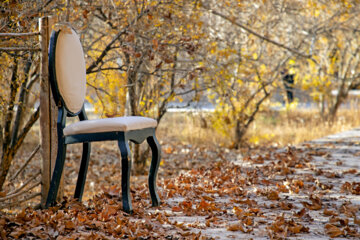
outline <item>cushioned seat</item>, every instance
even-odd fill
[[[126,117],[121,117],[102,119],[81,121],[77,122],[65,127],[63,131],[64,135],[67,136],[77,134],[95,133],[104,132],[122,131],[123,132],[147,128],[155,128],[157,125],[157,121],[153,119],[145,117],[135,116],[128,116]]]

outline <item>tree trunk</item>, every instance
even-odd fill
[[[234,147],[237,149],[239,149],[243,140],[243,138],[246,132],[246,127],[245,129],[243,125],[242,127],[241,121],[238,119],[237,121],[236,119],[235,136],[235,140]]]
[[[130,115],[135,116],[139,115],[138,110],[138,104],[137,106],[138,99],[137,88],[136,84],[137,72],[138,67],[135,67],[134,69],[128,72],[128,82],[129,88],[128,86],[128,91],[130,110]],[[133,164],[133,171],[135,174],[142,173],[144,170],[143,164],[141,164],[140,159],[140,145],[138,144],[131,143],[131,148]]]
[[[13,114],[16,96],[19,85],[17,82],[18,78],[17,79],[18,62],[16,58],[14,58],[14,65],[11,78],[11,85],[10,96],[7,109],[5,113],[5,119],[3,133],[4,137],[2,147],[1,167],[0,172],[0,191],[1,191],[5,182],[6,177],[10,168],[13,158],[10,153],[11,149],[11,141],[12,143],[11,136],[12,136],[11,131],[11,125],[13,117]]]
[[[10,148],[8,151],[4,151],[2,157],[0,173],[0,191],[2,191],[3,187],[4,184],[8,173],[13,159],[13,155],[9,153]]]
[[[327,117],[331,125],[334,121],[336,117],[337,112],[340,106],[347,97],[348,95],[349,89],[345,89],[345,81],[344,79],[338,91],[338,93],[336,97],[335,102],[331,108],[330,109]]]

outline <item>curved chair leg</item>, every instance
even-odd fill
[[[84,142],[83,145],[83,150],[80,168],[79,170],[77,182],[75,191],[74,198],[79,199],[77,200],[81,201],[84,189],[85,181],[86,183],[86,178],[88,167],[90,156],[91,149],[91,145],[90,142]]]
[[[161,150],[160,145],[157,140],[155,135],[154,135],[147,138],[147,141],[152,151],[152,158],[149,175],[148,181],[150,194],[152,202],[152,206],[159,206],[160,204],[160,199],[157,193],[156,184],[156,182],[157,174],[161,158]]]
[[[122,177],[121,182],[122,192],[123,210],[128,213],[132,213],[133,210],[132,207],[131,199],[130,194],[130,173],[131,167],[130,150],[129,146],[128,141],[124,140],[125,139],[121,139],[118,141],[118,145],[121,153],[122,167],[121,165],[122,171]]]
[[[54,205],[56,201],[59,186],[64,166],[65,157],[66,153],[66,144],[60,144],[58,145],[58,149],[57,156],[55,166],[50,184],[50,186],[45,207],[47,208]]]

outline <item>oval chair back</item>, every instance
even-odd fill
[[[52,31],[49,47],[49,72],[52,92],[57,106],[60,107],[64,106],[71,115],[78,115],[83,106],[86,92],[86,68],[83,50],[80,40],[74,29],[66,25],[60,25],[57,30]]]

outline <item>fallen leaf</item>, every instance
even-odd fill
[[[330,224],[326,224],[325,227],[326,231],[325,229],[326,234],[330,236],[332,238],[338,237],[342,235],[344,235],[344,231],[343,231],[339,228],[334,225]]]
[[[271,192],[267,193],[267,198],[270,200],[279,200],[280,198],[277,192],[275,191],[269,191]]]
[[[74,230],[76,225],[75,224],[73,221],[65,221],[65,225],[64,223],[65,227],[65,229],[68,230]]]
[[[333,211],[329,210],[327,208],[325,209],[324,210],[323,214],[327,216],[338,216],[338,213],[337,213]]]
[[[241,231],[245,233],[244,227],[243,227],[242,223],[235,223],[237,224],[232,224],[227,227],[227,230],[230,231]]]

